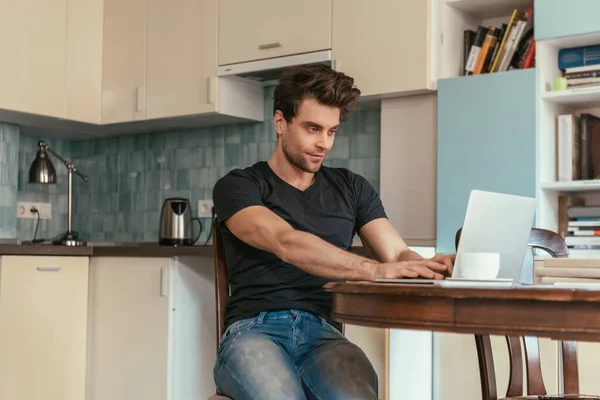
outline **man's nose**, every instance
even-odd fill
[[[316,143],[318,147],[325,150],[329,150],[331,146],[332,142],[332,137],[327,133],[329,132],[325,131],[318,135],[317,143]]]

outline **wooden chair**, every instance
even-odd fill
[[[227,269],[223,239],[218,225],[216,217],[212,222],[213,254],[215,289],[216,319],[216,326],[217,330],[216,341],[216,350],[218,351],[219,342],[225,330],[225,321],[227,300],[230,294],[230,290],[227,275]],[[231,400],[230,398],[215,394],[207,400]]]
[[[223,239],[215,217],[212,224],[213,250],[214,273],[215,285],[216,319],[216,326],[217,330],[216,343],[217,349],[221,338],[225,331],[225,323],[227,299],[230,297],[230,288],[227,275],[227,266],[225,256],[225,251]]]
[[[521,337],[505,336],[509,352],[510,364],[509,381],[505,399],[537,399],[537,395],[546,395],[547,393],[542,375],[539,351],[539,343],[537,337],[526,336]],[[497,390],[490,336],[475,334],[475,339],[479,365],[482,395],[482,400],[497,400]],[[544,250],[555,258],[568,258],[568,249],[566,243],[557,233],[545,229],[532,228],[528,243],[528,247]],[[577,342],[566,341],[561,343],[564,390],[564,393],[573,394],[579,393],[578,367],[577,360]],[[527,383],[526,394],[532,397],[523,396],[523,360],[522,341],[524,349]],[[455,246],[458,248],[462,228],[457,231],[455,238]]]

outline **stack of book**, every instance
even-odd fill
[[[569,253],[571,257],[580,258],[600,258],[600,206],[573,205],[567,208],[567,214],[568,219],[567,230],[564,240],[569,248]]]
[[[465,30],[463,39],[464,47],[463,51],[464,75],[474,75],[506,71],[510,69],[524,69],[533,67],[535,63],[535,44],[532,25],[532,9],[528,8],[525,12],[517,9],[514,10],[508,23],[500,26],[478,26],[477,31],[471,30]]]
[[[537,284],[549,284],[569,286],[574,285],[594,286],[596,287],[600,286],[600,260],[596,259],[558,258],[551,258],[537,261],[534,263],[534,282]]]
[[[560,49],[558,56],[558,66],[562,73],[562,76],[566,78],[568,88],[580,88],[600,86],[600,45],[574,48]]]

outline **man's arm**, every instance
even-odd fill
[[[363,243],[371,252],[376,259],[382,262],[389,263],[397,261],[406,261],[425,260],[422,256],[411,250],[409,248],[399,233],[393,226],[387,218],[377,218],[364,225],[359,231],[359,235]],[[443,264],[448,267],[448,273],[451,274],[454,260],[454,255],[450,256],[445,256],[441,254],[437,254],[432,260]]]
[[[446,266],[437,262],[423,259],[410,261],[381,263],[344,251],[312,234],[294,229],[284,220],[264,206],[250,206],[238,211],[225,221],[226,226],[236,237],[252,246],[274,254],[284,261],[309,273],[331,279],[373,281],[378,278],[384,278],[421,277],[433,279],[441,279],[446,270]]]

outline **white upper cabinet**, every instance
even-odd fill
[[[52,117],[65,118],[65,81],[67,18],[67,0],[14,0],[0,2],[0,47],[2,54],[0,65],[0,109],[23,112]]]
[[[146,119],[162,118],[211,112],[216,111],[216,99],[213,95],[214,83],[210,79],[216,75],[217,57],[217,37],[218,7],[217,0],[148,0],[148,12],[146,112]]]
[[[67,118],[72,120],[97,124],[128,122],[144,119],[144,97],[146,73],[146,0],[87,0],[69,3],[68,33],[67,42],[68,53],[66,74],[67,78]]]
[[[331,49],[331,32],[332,0],[327,0],[219,0],[219,34],[218,43],[219,65],[224,65]]]
[[[435,57],[436,42],[439,36],[435,31],[437,26],[432,19],[434,0],[333,0],[332,50],[333,68],[353,77],[363,96],[400,94],[404,93],[425,92],[434,88],[436,78]]]

